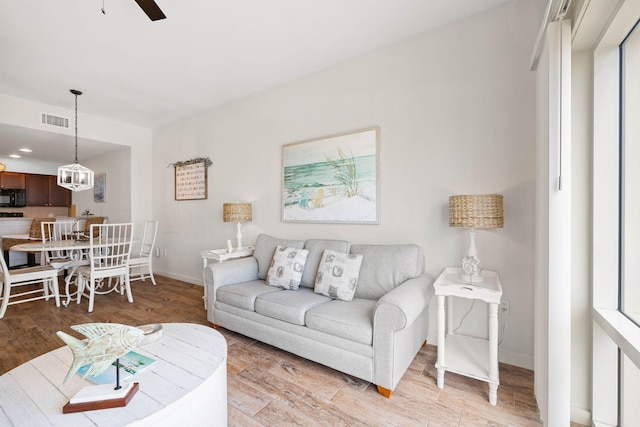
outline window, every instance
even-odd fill
[[[636,324],[640,324],[640,164],[640,98],[640,28],[637,23],[634,28],[620,45],[621,68],[620,79],[620,97],[621,101],[620,118],[620,162],[621,168],[620,181],[620,204],[621,208],[620,229],[620,310]]]
[[[592,278],[593,282],[592,303],[593,332],[592,359],[592,421],[594,426],[640,426],[640,413],[637,398],[640,393],[640,271],[638,260],[640,256],[640,126],[637,118],[640,112],[640,0],[626,0],[611,6],[611,16],[601,16],[605,23],[594,51],[593,86],[593,253]]]
[[[621,426],[636,426],[640,425],[640,408],[638,404],[638,396],[640,396],[640,369],[623,353],[621,357],[620,371],[621,391],[620,414],[621,418]]]
[[[640,322],[640,240],[640,120],[636,119],[640,116],[640,29],[637,23],[620,45],[620,175],[620,246],[619,309],[638,326]],[[640,370],[625,354],[621,352],[619,366],[620,398],[620,420],[622,426],[640,425],[640,412],[636,400],[640,392]]]

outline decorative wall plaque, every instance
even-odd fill
[[[195,160],[184,162],[178,162],[172,165],[175,167],[175,200],[194,200],[207,199],[207,169],[211,163],[209,159],[193,159]]]

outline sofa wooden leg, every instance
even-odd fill
[[[392,393],[392,390],[387,389],[378,385],[377,388],[377,389],[379,393],[380,394],[389,399]]]
[[[427,341],[425,340],[422,345],[423,349],[427,344]]]
[[[209,322],[212,328],[217,329],[219,328],[219,325]]]

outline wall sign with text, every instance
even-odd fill
[[[205,162],[199,162],[175,166],[175,200],[190,200],[207,199],[207,166]]]

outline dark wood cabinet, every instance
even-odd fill
[[[32,174],[26,174],[26,202],[27,206],[58,206],[67,207],[71,205],[71,191],[57,185],[57,176]]]
[[[45,175],[28,174],[26,177],[26,202],[27,206],[48,206],[49,196],[49,177]]]
[[[66,207],[71,206],[71,191],[58,185],[57,184],[57,176],[49,176],[49,200],[50,206],[62,206]]]
[[[0,188],[9,189],[26,189],[26,182],[25,175],[27,174],[16,172],[0,172]]]

